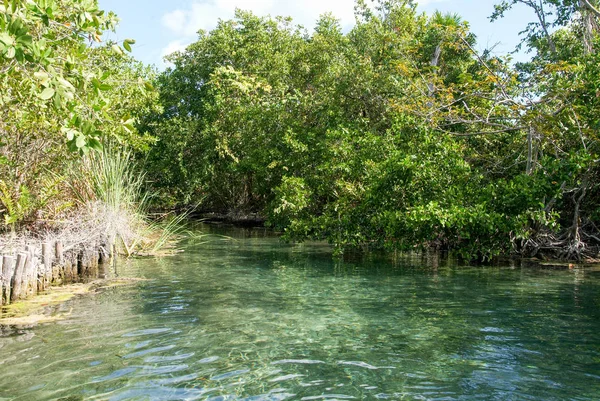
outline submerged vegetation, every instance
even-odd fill
[[[159,74],[126,56],[133,40],[101,44],[102,31],[114,29],[115,15],[98,10],[95,0],[14,0],[0,5],[0,215],[5,231],[49,226],[75,212],[105,210],[110,233],[119,238],[128,255],[147,247],[148,237],[161,244],[165,239],[148,233],[147,206],[170,208],[200,204],[201,209],[234,214],[260,213],[289,240],[327,239],[341,252],[348,249],[412,250],[427,247],[450,250],[470,259],[511,253],[577,260],[598,258],[600,247],[599,106],[600,102],[599,13],[595,1],[502,1],[491,18],[500,18],[517,2],[529,6],[536,19],[525,28],[522,46],[532,54],[529,62],[515,63],[490,51],[476,52],[476,37],[459,15],[419,14],[412,0],[356,1],[356,25],[346,33],[332,14],[322,16],[311,31],[295,25],[290,18],[259,17],[240,9],[233,20],[221,21],[212,32],[200,31],[197,41],[169,58],[172,67]]]

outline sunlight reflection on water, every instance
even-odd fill
[[[321,244],[286,245],[260,231],[236,231],[228,233],[240,237],[234,242],[221,241],[201,246],[188,245],[185,253],[169,258],[132,260],[122,267],[121,274],[151,279],[129,287],[115,288],[69,302],[73,314],[64,322],[10,331],[0,339],[0,400],[55,400],[65,396],[72,400],[344,400],[349,399],[532,400],[597,400],[600,388],[600,275],[552,270],[493,267],[458,267],[438,259],[435,269],[425,259],[408,257],[391,260],[377,257],[341,262],[332,260],[328,247]]]

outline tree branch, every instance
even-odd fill
[[[509,128],[491,131],[484,131],[468,133],[460,133],[443,130],[440,131],[456,136],[466,137],[473,136],[492,135],[494,134],[507,133],[521,130],[527,127],[525,126],[518,126],[520,127]]]
[[[585,5],[596,17],[600,18],[600,10],[599,10],[592,5],[589,1],[590,0],[582,0],[582,1]]]

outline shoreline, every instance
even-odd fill
[[[137,278],[104,278],[102,279],[95,279],[86,283],[76,283],[54,286],[45,292],[37,295],[2,307],[0,314],[0,328],[5,327],[16,327],[18,328],[35,326],[39,324],[55,322],[68,318],[71,311],[65,313],[60,311],[61,306],[74,299],[85,296],[97,294],[107,289],[119,286],[133,285],[145,279]]]

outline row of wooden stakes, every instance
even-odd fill
[[[40,248],[30,244],[23,252],[10,255],[0,255],[0,304],[8,304],[46,291],[53,285],[77,282],[90,277],[97,277],[99,266],[107,262],[110,255],[105,246],[94,246],[87,249],[74,249],[64,250],[63,243],[59,241],[53,243],[49,242],[42,243]]]

